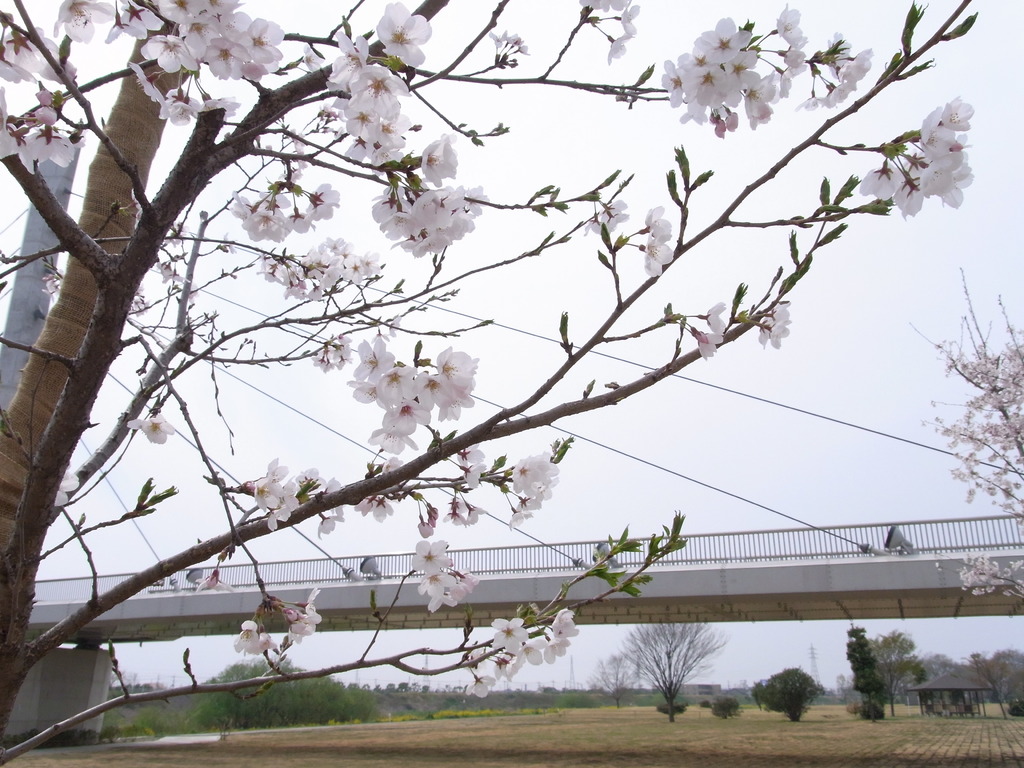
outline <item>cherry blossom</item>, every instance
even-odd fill
[[[437,573],[452,566],[452,561],[446,553],[448,545],[445,540],[438,540],[433,542],[423,541],[418,542],[412,559],[411,568],[415,571],[421,571],[426,574]]]
[[[789,335],[790,316],[788,302],[782,302],[774,308],[769,318],[761,322],[759,341],[763,347],[770,342],[772,347],[779,349],[783,339]]]
[[[295,643],[300,643],[304,637],[312,635],[322,620],[322,616],[316,610],[314,602],[320,590],[316,588],[311,591],[306,603],[291,607],[282,607],[282,613],[289,622],[288,638]]]
[[[141,431],[151,443],[160,444],[166,443],[167,437],[176,433],[175,429],[166,419],[163,415],[158,413],[146,419],[134,419],[127,422],[127,428]]]
[[[453,147],[455,137],[447,134],[429,145],[424,149],[421,164],[421,171],[425,179],[432,184],[441,187],[443,179],[455,177],[457,171],[458,159]]]
[[[58,11],[58,20],[54,29],[54,34],[59,35],[62,30],[71,39],[77,42],[86,43],[91,41],[95,32],[95,25],[104,23],[114,18],[114,7],[109,3],[98,0],[64,0]]]
[[[386,6],[384,15],[376,29],[378,37],[384,44],[387,55],[399,57],[407,66],[418,67],[424,63],[426,57],[419,48],[431,38],[431,29],[429,23],[422,16],[412,15],[402,3],[390,3]]]
[[[235,588],[231,585],[226,583],[221,580],[220,575],[219,568],[214,568],[209,575],[196,585],[196,592],[207,590],[212,591],[219,591],[234,592]]]
[[[529,638],[529,632],[524,628],[524,619],[517,617],[510,620],[502,619],[495,619],[490,625],[495,631],[493,642],[493,647],[497,649],[505,649],[513,653],[517,652]]]
[[[452,606],[456,604],[448,592],[456,585],[456,578],[451,574],[439,571],[425,574],[418,588],[419,593],[430,598],[427,608],[428,612],[433,612],[445,604]]]
[[[272,639],[255,621],[248,620],[241,623],[241,632],[234,642],[235,651],[239,653],[258,655],[268,651],[277,650],[278,646]]]
[[[77,478],[70,469],[65,474],[54,500],[54,506],[61,507],[67,505],[73,492],[77,490],[80,484]]]

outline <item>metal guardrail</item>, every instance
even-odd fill
[[[894,524],[919,554],[966,553],[1024,548],[1024,536],[1013,517],[1003,516],[816,528],[801,528],[718,534],[695,534],[687,536],[687,546],[659,563],[664,566],[793,561],[866,557],[862,544],[883,551],[888,532]],[[259,572],[268,587],[303,586],[350,581],[396,579],[410,573],[412,553],[399,553],[260,563]],[[593,562],[598,541],[512,547],[452,550],[448,553],[457,569],[479,575],[537,573],[577,570]],[[92,591],[91,578],[39,581],[36,586],[36,602],[74,602],[87,600]],[[192,590],[213,571],[212,565],[180,572],[147,590],[152,595]],[[251,564],[220,565],[220,581],[238,588],[255,587],[255,570]],[[134,574],[99,576],[98,587],[102,593]],[[641,564],[643,554],[629,553],[619,557],[619,563],[627,568]],[[374,567],[371,573],[366,572],[371,561]]]

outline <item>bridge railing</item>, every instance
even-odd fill
[[[891,524],[877,524],[688,535],[686,547],[661,561],[661,566],[674,566],[869,557],[860,545],[883,550]],[[1006,515],[980,518],[901,522],[895,524],[917,553],[968,553],[1024,548],[1024,539],[1014,519]],[[449,552],[456,569],[480,575],[537,573],[580,570],[594,562],[598,541],[455,550]],[[411,569],[411,553],[387,553],[381,554],[260,563],[260,575],[268,587],[303,586],[351,581],[394,579],[408,574]],[[36,599],[40,602],[71,602],[89,599],[93,580],[81,578],[37,582]],[[212,572],[213,566],[191,568],[153,585],[148,591],[154,595],[194,589]],[[257,582],[252,564],[220,565],[219,581],[237,588],[252,588]],[[98,591],[103,592],[133,575],[99,576]],[[630,569],[642,563],[642,553],[628,553],[618,558],[620,566]]]

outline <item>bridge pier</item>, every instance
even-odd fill
[[[8,734],[19,734],[34,730],[40,731],[64,719],[105,701],[108,695],[111,670],[110,658],[108,652],[92,647],[58,648],[46,655],[30,671],[16,699],[8,729]],[[94,741],[102,728],[103,716],[99,715],[73,729],[82,732],[94,731]]]

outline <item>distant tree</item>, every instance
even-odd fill
[[[765,681],[759,681],[752,686],[751,691],[751,695],[759,710],[763,710],[765,691]]]
[[[842,674],[837,676],[835,690],[837,698],[844,703],[849,703],[854,692],[852,681],[848,676]]]
[[[863,705],[861,709],[861,716],[872,721],[884,717],[884,697],[885,685],[877,667],[877,662],[863,627],[852,627],[848,630],[847,657],[853,673],[853,689],[861,693]]]
[[[824,689],[807,673],[799,668],[789,668],[770,677],[763,685],[763,702],[766,709],[783,713],[790,721],[797,722],[809,708],[810,703],[817,697],[824,693]]]
[[[967,670],[964,664],[956,661],[947,655],[939,653],[928,653],[920,656],[920,662],[925,674],[925,680],[931,680],[949,674],[960,676],[965,676]]]
[[[665,699],[666,711],[670,722],[674,722],[678,697],[685,682],[708,668],[710,660],[722,650],[727,640],[707,623],[664,623],[638,626],[630,633],[625,642],[623,653],[632,660],[639,676],[651,684]]]
[[[328,678],[305,679],[286,684],[275,684],[273,677],[268,677],[266,685],[255,694],[240,696],[227,692],[200,697],[193,713],[193,720],[198,727],[206,729],[225,728],[241,729],[325,724],[331,721],[342,722],[355,720],[370,721],[377,719],[376,702],[372,693],[358,689],[348,688]],[[240,662],[229,666],[209,682],[214,683],[226,683],[258,677],[266,669],[262,659],[249,662]],[[286,663],[284,672],[300,671]]]
[[[1019,696],[1024,695],[1024,653],[1014,649],[1004,649],[993,653],[989,656],[979,653],[972,654],[969,658],[970,667],[978,681],[991,687],[993,699],[999,704],[1003,717],[1008,718],[1005,704]]]
[[[589,680],[590,687],[601,691],[611,697],[615,702],[616,708],[620,708],[622,699],[637,685],[637,672],[636,667],[625,654],[616,654],[601,660]]]
[[[908,686],[914,683],[921,682],[925,679],[925,671],[916,654],[916,644],[912,638],[905,633],[896,630],[890,633],[879,636],[869,641],[876,660],[876,668],[883,682],[885,695],[889,703],[891,716],[895,716],[894,704],[896,697],[904,694]]]

